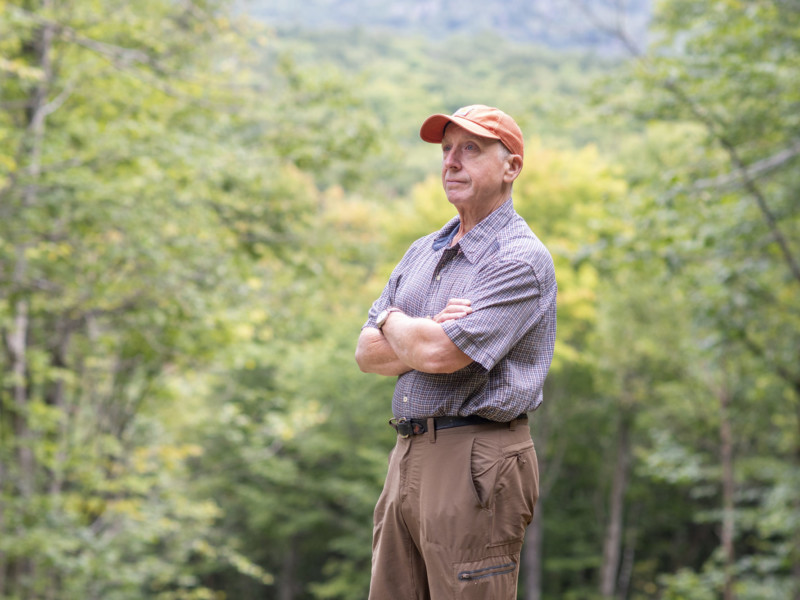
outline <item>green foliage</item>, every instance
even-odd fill
[[[367,195],[390,200],[409,194],[412,187],[430,175],[438,163],[438,150],[426,146],[420,147],[418,132],[422,119],[435,112],[449,113],[464,105],[481,102],[502,107],[515,116],[526,134],[563,144],[565,137],[582,146],[597,136],[598,129],[581,96],[588,90],[591,76],[606,72],[612,60],[583,53],[559,52],[537,45],[516,43],[493,31],[477,36],[464,34],[431,40],[415,36],[390,36],[378,30],[356,28],[352,29],[316,31],[311,29],[284,31],[279,29],[274,44],[266,50],[271,63],[283,61],[324,73],[340,71],[352,78],[350,85],[358,89],[358,96],[371,111],[380,129],[380,151],[366,156],[361,165],[362,171],[370,174]]]
[[[411,241],[440,227],[455,214],[439,184],[439,148],[418,141],[418,126],[426,115],[478,101],[500,106],[518,118],[527,136],[525,167],[514,188],[515,206],[554,255],[559,285],[558,341],[544,405],[532,419],[542,468],[543,598],[597,598],[620,433],[627,426],[631,461],[625,494],[620,584],[631,598],[717,598],[728,581],[739,598],[792,598],[800,556],[798,381],[797,253],[798,13],[783,2],[663,1],[648,54],[624,65],[511,41],[491,31],[432,40],[371,30],[271,30],[233,14],[225,2],[0,1],[0,429],[0,596],[7,598],[231,598],[360,599],[369,585],[372,510],[379,494],[394,433],[387,425],[393,380],[360,373],[352,357],[358,331],[393,266]],[[720,432],[725,423],[733,429],[733,561],[719,547],[724,504]],[[593,106],[587,103],[588,81],[610,71]]]
[[[794,487],[800,432],[797,425],[798,381],[796,354],[800,330],[793,304],[800,280],[797,268],[798,216],[796,202],[789,199],[796,185],[796,105],[797,12],[779,3],[668,2],[658,14],[658,42],[646,56],[632,64],[631,85],[612,100],[620,114],[644,118],[642,143],[623,148],[621,160],[634,166],[635,185],[627,211],[636,229],[614,239],[615,256],[635,272],[668,292],[660,302],[668,312],[648,314],[657,341],[680,352],[674,381],[667,380],[650,392],[662,407],[639,416],[639,424],[648,428],[650,443],[639,449],[647,478],[669,479],[690,493],[696,508],[691,519],[702,527],[722,522],[719,430],[725,420],[733,431],[734,557],[730,565],[711,545],[685,569],[660,579],[667,597],[699,598],[719,593],[728,579],[738,597],[761,597],[760,581],[770,581],[773,597],[791,597],[799,556],[784,549],[797,545],[796,502],[772,504],[764,493],[785,481]],[[723,415],[718,404],[722,395],[731,397],[730,412]],[[759,524],[778,521],[783,526],[768,533]],[[619,357],[611,363],[619,367],[630,362]],[[648,160],[635,163],[633,153]]]
[[[92,2],[72,2],[52,6],[9,6],[2,22],[6,77],[2,88],[7,107],[0,115],[3,150],[0,263],[2,298],[0,320],[8,350],[0,360],[3,371],[0,513],[0,595],[10,598],[62,597],[67,598],[207,598],[220,596],[201,577],[220,568],[260,585],[272,584],[274,577],[236,549],[233,539],[217,537],[213,527],[223,518],[216,500],[196,494],[185,466],[202,459],[203,447],[176,438],[188,416],[173,410],[169,423],[164,406],[186,402],[173,383],[187,372],[220,364],[221,351],[258,336],[269,339],[275,326],[258,304],[264,288],[270,289],[291,245],[300,243],[320,199],[314,180],[301,172],[302,159],[275,146],[253,147],[262,134],[284,124],[283,111],[323,92],[306,89],[308,80],[293,82],[266,107],[256,94],[254,60],[217,5],[153,2],[102,7]],[[357,125],[356,135],[372,136],[356,105],[345,97],[337,105],[348,117],[326,116],[327,124]],[[320,137],[315,123],[302,143],[311,148]],[[349,149],[350,162],[369,149],[368,144]],[[274,76],[287,80],[300,74],[287,68]]]

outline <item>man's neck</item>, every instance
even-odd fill
[[[451,243],[451,247],[456,244],[471,230],[487,217],[501,207],[511,196],[504,196],[503,199],[491,205],[490,210],[477,212],[466,212],[459,211],[459,215],[460,225],[458,230]]]

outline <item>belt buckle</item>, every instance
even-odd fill
[[[397,432],[401,438],[407,438],[414,433],[413,429],[413,425],[409,419],[403,417],[398,419],[391,419],[389,423]]]

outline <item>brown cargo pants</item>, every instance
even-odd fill
[[[374,512],[372,575],[369,600],[515,600],[520,553],[526,528],[531,521],[538,494],[538,465],[527,419],[505,423],[474,425],[433,431],[430,419],[427,433],[398,439],[390,454],[387,480]]]

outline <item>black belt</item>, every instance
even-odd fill
[[[495,421],[478,416],[472,415],[473,416],[462,417],[446,416],[433,418],[434,425],[434,429],[438,430],[472,425],[493,424],[501,424],[501,422]],[[405,438],[410,436],[423,434],[428,431],[427,423],[427,419],[392,418],[389,423],[397,432],[401,437]],[[514,420],[527,420],[527,414],[524,413]]]

